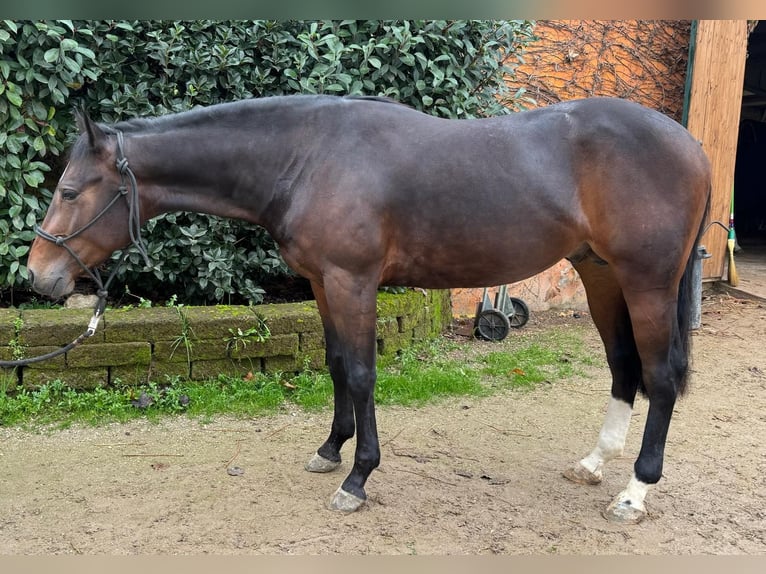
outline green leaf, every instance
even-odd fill
[[[6,157],[6,160],[11,167],[15,169],[21,169],[21,161],[17,155],[21,150],[21,145],[17,137],[12,136],[8,138],[6,144],[6,148],[12,155]]]
[[[31,109],[33,114],[37,119],[42,121],[46,121],[48,113],[46,107],[39,101],[32,101],[31,105]]]
[[[60,53],[60,48],[53,48],[48,50],[44,54],[44,60],[49,63],[52,63],[57,61],[59,57]]]
[[[84,47],[78,46],[75,50],[76,52],[81,54],[92,60],[96,60],[96,56],[93,51],[89,49]]]
[[[63,59],[65,66],[70,70],[75,73],[79,73],[81,69],[80,65],[77,61],[72,58],[68,56],[64,56]]]
[[[13,106],[17,107],[21,107],[22,103],[22,98],[19,94],[14,91],[6,90],[5,94],[7,99]]]
[[[29,173],[24,173],[23,178],[29,186],[33,188],[37,188],[42,181],[41,173],[40,175],[39,172],[33,172]]]

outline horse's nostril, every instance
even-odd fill
[[[28,267],[29,284],[34,284],[34,273],[31,268],[30,270]]]

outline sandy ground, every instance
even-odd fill
[[[360,511],[346,516],[326,510],[327,501],[349,468],[353,445],[346,446],[344,464],[329,475],[308,474],[302,468],[328,431],[331,413],[288,412],[254,420],[217,419],[207,426],[186,418],[34,433],[0,428],[0,554],[578,554],[766,554],[766,307],[762,304],[717,296],[704,301],[702,328],[695,333],[692,392],[677,405],[666,453],[664,478],[646,499],[650,517],[637,526],[615,525],[602,518],[601,511],[627,483],[638,448],[648,403],[638,400],[624,457],[609,464],[601,486],[578,486],[562,478],[561,471],[593,447],[608,398],[608,371],[597,367],[587,376],[480,399],[456,399],[423,408],[379,408],[379,422],[383,460],[368,482],[369,501]],[[586,330],[594,353],[601,353],[593,325]],[[525,329],[546,329],[545,319],[534,318]],[[231,466],[241,468],[241,475],[229,475]]]

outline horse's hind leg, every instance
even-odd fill
[[[650,402],[641,450],[634,466],[634,473],[625,489],[616,496],[603,514],[608,520],[632,523],[640,522],[646,515],[645,498],[651,486],[660,480],[666,439],[673,408],[687,370],[687,354],[680,332],[678,317],[678,288],[658,289],[621,289],[613,273],[607,268],[599,270],[596,263],[588,261],[577,265],[587,291],[594,321],[604,342],[613,379],[611,398],[602,430],[595,449],[565,474],[569,479],[594,484],[600,482],[603,464],[622,453],[636,392],[639,388],[645,392]]]
[[[632,407],[641,378],[641,364],[633,334],[631,320],[622,292],[610,268],[591,258],[574,264],[586,289],[591,315],[603,341],[612,378],[611,398],[608,404],[605,418],[595,447],[589,454],[564,472],[565,477],[575,482],[586,484],[598,484],[602,481],[604,464],[622,454],[632,412]]]
[[[589,454],[564,473],[567,478],[576,482],[591,484],[599,484],[603,477],[603,468],[606,463],[622,454],[631,418],[637,389],[642,388],[644,374],[643,363],[635,333],[635,326],[621,288],[609,267],[589,260],[576,266],[586,288],[592,316],[604,344],[612,377],[611,395],[602,427],[595,447]],[[644,499],[648,491],[650,481],[656,482],[660,476],[636,473],[624,491],[620,493],[603,513],[608,520],[635,523],[643,519],[646,514]],[[641,314],[639,321],[652,323],[653,319]]]
[[[608,519],[627,522],[637,522],[646,515],[644,500],[650,487],[661,479],[666,440],[676,399],[684,384],[688,365],[687,350],[682,339],[678,318],[678,290],[666,290],[632,291],[626,289],[624,294],[630,310],[636,345],[641,358],[644,389],[649,400],[649,406],[641,449],[634,465],[634,473],[627,486],[607,508],[605,515]]]

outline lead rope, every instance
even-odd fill
[[[152,266],[141,236],[140,210],[137,181],[124,154],[124,140],[122,131],[113,130],[117,137],[117,152],[116,167],[122,178],[118,193],[101,212],[82,228],[65,237],[55,236],[37,226],[33,229],[39,236],[64,248],[96,283],[98,300],[94,307],[94,312],[85,331],[67,345],[49,353],[31,358],[7,361],[0,360],[0,368],[13,368],[45,361],[61,355],[71,350],[95,334],[102,316],[105,310],[109,287],[117,272],[128,257],[127,249],[104,284],[97,269],[90,270],[66,242],[70,239],[78,235],[90,227],[107,212],[120,197],[125,197],[129,207],[129,218],[128,223],[131,242],[141,254],[147,267]],[[129,186],[124,183],[127,177]]]

